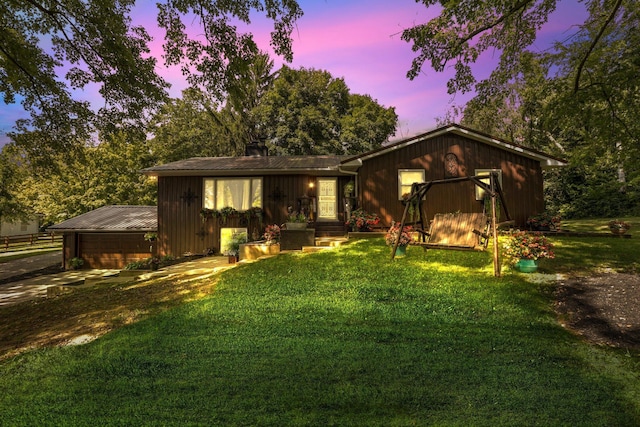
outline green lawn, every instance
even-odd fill
[[[34,351],[0,364],[0,425],[324,425],[393,426],[422,425],[490,426],[636,426],[640,424],[640,354],[586,345],[557,324],[552,307],[552,284],[527,282],[527,276],[505,269],[502,278],[494,278],[490,252],[428,251],[411,246],[406,257],[390,261],[389,249],[380,240],[355,242],[339,249],[312,254],[292,253],[237,267],[222,274],[212,295],[121,329],[87,345]],[[558,258],[542,263],[543,274],[600,267],[580,266],[581,255],[616,268],[625,268],[624,253],[638,253],[638,239],[586,239],[558,237]]]
[[[569,220],[562,220],[562,229],[566,231],[583,232],[596,232],[609,233],[608,222],[615,219],[623,220],[631,225],[630,233],[638,233],[638,229],[640,229],[640,217],[622,217],[618,218],[611,218],[607,219],[597,218],[593,218]]]

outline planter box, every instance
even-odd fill
[[[264,243],[260,242],[251,242],[253,243],[240,244],[239,255],[240,260],[254,260],[259,258],[263,256],[267,256],[276,255],[280,253],[280,244],[272,244],[268,245]]]
[[[304,230],[281,230],[280,246],[281,250],[301,250],[303,246],[315,246],[315,229],[310,229],[308,228]]]

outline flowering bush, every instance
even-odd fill
[[[402,230],[398,238],[398,233],[400,229],[400,223],[393,223],[393,224],[388,231],[385,238],[386,244],[390,246],[395,246],[397,240],[398,242],[398,246],[407,246],[412,240],[412,236],[413,228],[410,226],[405,226]]]
[[[507,238],[503,245],[504,253],[505,256],[515,262],[521,259],[537,260],[543,258],[554,258],[553,246],[543,234],[539,233],[530,233],[518,230],[507,232]]]
[[[377,215],[368,213],[361,209],[357,209],[352,212],[350,218],[345,224],[350,226],[352,230],[365,231],[370,231],[373,226],[377,225],[381,221]]]
[[[263,238],[265,239],[267,244],[275,244],[279,242],[280,240],[280,235],[281,231],[279,226],[274,224],[272,225],[268,225],[265,229],[265,233],[263,234]]]
[[[557,216],[553,216],[546,212],[540,214],[534,215],[529,217],[527,221],[527,225],[530,229],[535,230],[547,229],[560,230],[561,218]]]

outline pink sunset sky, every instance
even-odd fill
[[[292,35],[293,39],[294,61],[288,66],[327,70],[336,78],[343,78],[352,93],[367,94],[385,107],[395,107],[399,120],[394,139],[409,137],[434,128],[437,117],[443,117],[451,105],[463,105],[472,95],[448,95],[446,89],[446,82],[452,73],[436,73],[426,66],[418,77],[412,81],[405,76],[415,55],[411,50],[411,45],[401,40],[400,36],[403,29],[425,22],[437,14],[437,8],[428,8],[412,0],[298,0],[304,13]],[[170,95],[177,98],[187,85],[178,67],[165,68],[161,56],[163,33],[157,29],[155,4],[151,2],[141,2],[133,14],[134,24],[145,26],[155,39],[151,47],[158,60],[159,72],[172,86]],[[559,1],[558,8],[540,34],[535,49],[544,50],[553,40],[564,40],[576,30],[570,25],[581,23],[585,15],[583,5],[574,0]],[[260,48],[271,53],[276,69],[284,62],[275,56],[269,46],[269,33],[272,27],[271,22],[257,15],[248,30],[252,32]],[[0,145],[7,140],[5,133],[11,130],[15,120],[26,115],[19,104],[0,107]],[[477,79],[486,76],[498,61],[498,55],[485,54],[474,68]],[[91,92],[85,92],[87,99],[91,100]]]

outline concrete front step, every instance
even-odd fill
[[[320,251],[330,249],[332,249],[336,246],[303,246],[302,248],[302,252],[305,253],[319,252]]]
[[[321,246],[334,247],[339,246],[347,242],[349,240],[345,237],[316,237],[315,241],[315,245],[317,246]]]

